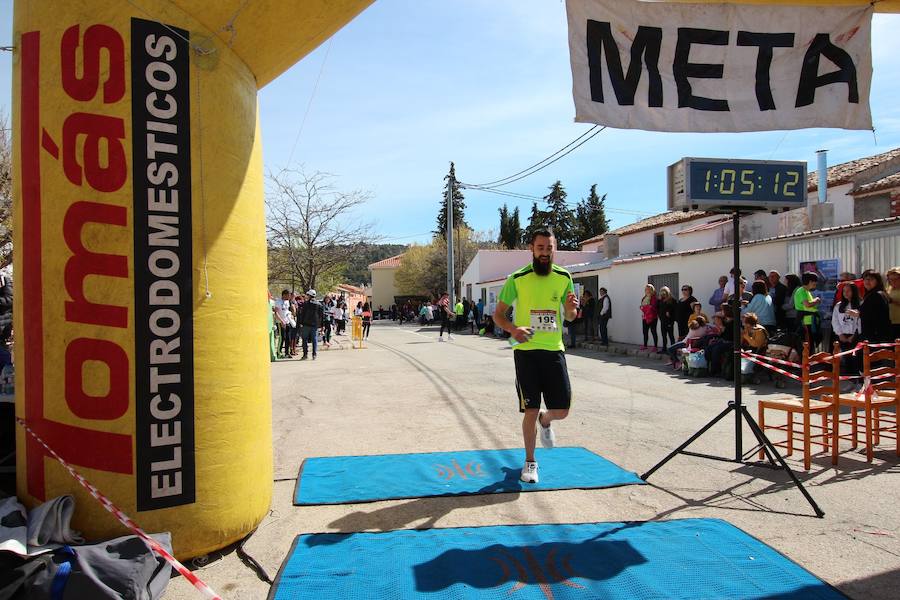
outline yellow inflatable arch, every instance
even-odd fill
[[[15,5],[13,106],[15,190],[15,303],[17,415],[147,531],[172,531],[176,556],[197,556],[236,541],[255,528],[270,507],[272,462],[261,141],[257,116],[256,91],[300,59],[370,4],[371,0],[131,0],[113,3],[101,0],[17,0]],[[78,505],[74,527],[95,538],[125,533],[37,442],[21,428],[17,430],[18,496],[33,505],[63,493],[75,494]],[[900,0],[883,0],[875,9],[900,12]]]

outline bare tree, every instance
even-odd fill
[[[332,185],[334,176],[319,172],[309,175],[299,169],[282,171],[268,175],[266,199],[270,281],[291,282],[291,287],[306,289],[335,282],[349,259],[362,245],[376,241],[371,223],[361,221],[354,217],[353,210],[370,199],[370,193],[362,191],[340,192]]]
[[[0,268],[5,268],[11,264],[13,259],[13,246],[12,239],[13,233],[12,210],[12,168],[11,159],[12,155],[11,132],[6,114],[0,111]]]

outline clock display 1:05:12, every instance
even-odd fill
[[[706,169],[705,176],[704,191],[709,192],[718,188],[718,193],[725,195],[755,196],[758,192],[771,193],[776,196],[797,197],[797,187],[801,178],[800,172],[792,170],[784,172],[775,171],[773,181],[765,182],[763,176],[753,169],[743,169],[739,170],[727,168],[718,170]],[[766,174],[772,176],[771,172]]]

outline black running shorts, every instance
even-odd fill
[[[520,413],[528,409],[540,409],[542,396],[547,409],[568,409],[571,404],[571,389],[564,352],[544,350],[513,350],[516,375],[516,385]]]

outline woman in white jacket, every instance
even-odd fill
[[[832,318],[832,331],[838,339],[842,351],[851,349],[858,343],[861,332],[861,322],[859,314],[860,301],[858,288],[853,283],[841,286],[841,296],[835,303]],[[855,354],[843,357],[845,367],[848,372],[859,373],[859,363]]]

